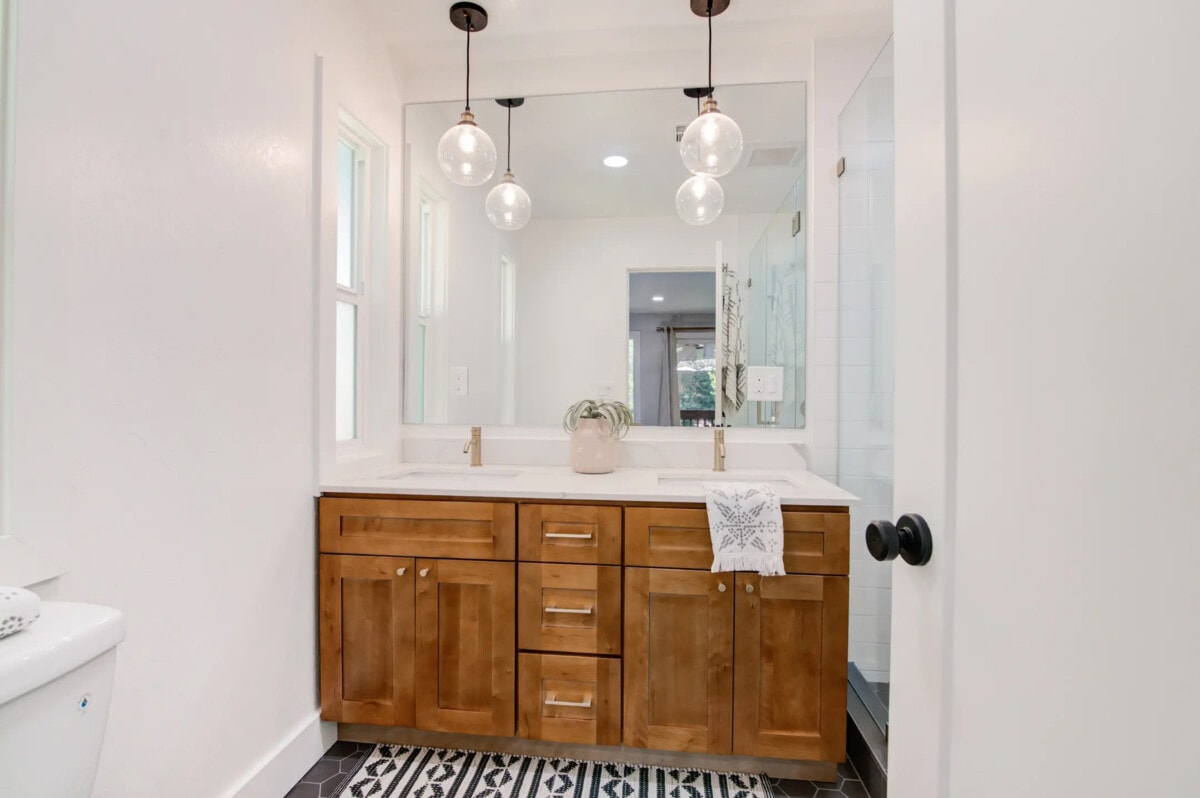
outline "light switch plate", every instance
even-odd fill
[[[468,367],[451,367],[450,371],[451,377],[451,391],[454,396],[467,396],[469,393],[469,371]]]
[[[747,370],[747,399],[753,401],[783,401],[783,367],[750,366]]]

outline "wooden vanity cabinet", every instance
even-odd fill
[[[513,556],[515,504],[448,502],[393,500],[321,499],[320,620],[322,718],[337,722],[410,727],[429,731],[511,736],[515,728],[516,679],[515,562],[420,556],[454,551]],[[367,546],[416,556],[373,556],[361,553]]]
[[[739,768],[755,768],[792,778],[830,779],[845,755],[849,544],[849,515],[844,508],[784,507],[785,576],[763,577],[749,573],[713,573],[706,514],[702,507],[420,499],[339,496],[320,499],[320,611],[322,718],[352,725],[356,739],[454,746],[454,738],[428,738],[429,733],[470,734],[506,749],[559,756],[559,746],[625,746],[630,756],[687,757],[660,761],[720,768],[721,762],[705,755],[738,756]],[[620,756],[597,748],[599,758]],[[485,745],[479,738],[461,745]]]

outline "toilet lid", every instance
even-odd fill
[[[125,638],[124,622],[120,612],[109,607],[87,604],[63,602],[43,602],[41,610],[41,617],[28,628],[0,640],[0,706],[54,680],[113,648]]]

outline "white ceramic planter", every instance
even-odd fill
[[[576,429],[572,432],[570,442],[570,464],[575,472],[587,474],[599,474],[613,472],[617,463],[617,440],[613,436],[608,422],[604,419],[585,419],[579,419]]]

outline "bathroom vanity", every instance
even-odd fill
[[[701,483],[713,473],[628,469],[600,477],[575,475],[564,469],[454,469],[440,466],[328,486],[319,500],[321,694],[323,718],[339,722],[342,739],[415,743],[560,756],[762,771],[788,777],[830,778],[845,752],[850,495],[804,471],[782,475],[735,475],[736,479],[773,479],[784,503],[786,576],[709,572],[713,560]]]

